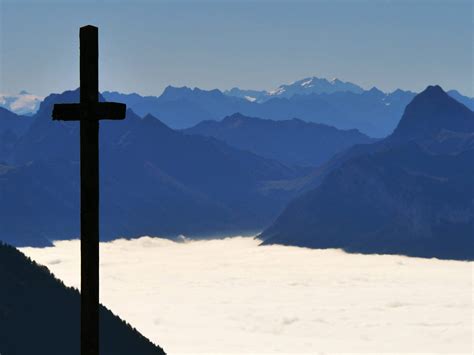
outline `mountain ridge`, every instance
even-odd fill
[[[214,137],[226,142],[231,146],[250,151],[267,158],[278,160],[290,165],[311,166],[320,165],[328,160],[333,155],[355,144],[366,143],[375,141],[355,129],[343,131],[327,125],[302,121],[296,118],[277,121],[245,116],[237,112],[236,114],[224,117],[221,121],[204,121],[190,128],[183,131],[188,134],[195,134]]]
[[[258,230],[271,220],[283,207],[288,198],[287,194],[263,190],[266,181],[291,178],[303,173],[302,169],[287,166],[277,161],[263,158],[249,152],[234,148],[214,138],[188,135],[171,129],[150,114],[142,118],[129,109],[126,120],[112,122],[101,121],[100,140],[101,170],[101,235],[105,241],[121,236],[160,235],[173,236],[177,235],[200,236]],[[56,122],[51,120],[52,105],[56,102],[73,102],[78,100],[79,94],[76,90],[48,97],[42,105],[29,129],[17,142],[12,155],[0,172],[1,180],[0,197],[0,239],[17,246],[32,245],[43,246],[51,244],[50,240],[73,238],[79,236],[79,122]]]
[[[339,162],[328,162],[334,166],[321,179],[317,186],[290,202],[284,212],[259,236],[265,244],[281,244],[305,246],[319,248],[341,248],[349,252],[402,254],[412,256],[467,260],[473,260],[474,212],[474,185],[474,113],[445,93],[440,87],[433,86],[416,96],[407,108],[398,127],[392,135],[384,140],[359,149],[353,148],[339,156]],[[430,130],[425,127],[428,121],[434,123]],[[447,134],[450,142],[446,144]]]

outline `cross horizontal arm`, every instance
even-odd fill
[[[80,103],[58,104],[54,105],[52,116],[54,120],[75,121],[78,120],[96,120],[103,119],[120,120],[125,118],[126,108],[126,104],[111,102],[100,102],[98,103],[86,103],[88,104]]]

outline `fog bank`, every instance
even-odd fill
[[[171,354],[190,353],[239,353],[392,352],[419,352],[472,353],[473,326],[472,321],[472,268],[474,263],[391,256],[347,254],[339,250],[318,250],[281,246],[258,246],[259,241],[246,237],[236,237],[219,240],[175,242],[166,239],[144,237],[134,240],[119,240],[101,244],[101,302]],[[22,252],[47,267],[68,286],[79,287],[79,244],[78,240],[57,242],[50,248],[21,248]]]

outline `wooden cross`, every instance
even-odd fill
[[[80,121],[80,164],[81,186],[81,338],[81,355],[97,355],[99,351],[99,152],[98,148],[99,132],[99,119],[125,119],[126,104],[107,102],[99,102],[98,79],[98,28],[93,26],[85,26],[80,28],[80,104],[55,104],[53,111],[53,120]]]

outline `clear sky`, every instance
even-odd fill
[[[226,89],[235,86],[243,88],[268,89],[309,76],[332,78],[336,77],[368,88],[376,86],[385,91],[401,88],[417,91],[430,84],[439,84],[446,89],[454,89],[473,97],[473,0],[431,0],[391,1],[387,0],[307,1],[267,1],[263,0],[241,1],[222,0],[218,1],[118,1],[48,1],[0,0],[0,93],[14,93],[24,90],[40,95],[78,87],[78,28],[86,24],[94,24],[100,27],[100,89],[158,95],[168,85]]]

